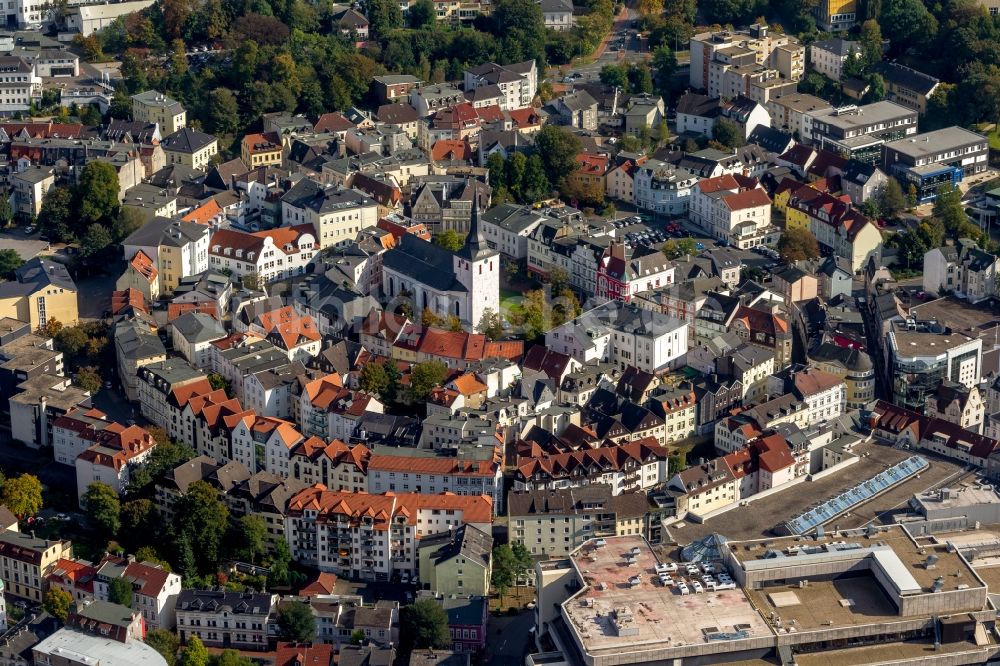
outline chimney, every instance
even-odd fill
[[[611,243],[611,257],[623,260],[625,260],[625,243]]]

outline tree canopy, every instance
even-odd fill
[[[820,257],[818,243],[815,237],[808,229],[801,227],[793,227],[785,230],[778,244],[777,248],[783,260],[787,262],[793,262]]]
[[[293,601],[279,606],[277,614],[278,629],[282,639],[295,642],[311,642],[315,637],[315,618],[309,605],[303,602]]]
[[[107,484],[100,482],[94,482],[89,485],[82,499],[82,506],[92,524],[107,538],[111,538],[117,534],[121,526],[121,503],[117,492]]]
[[[43,507],[42,485],[37,476],[25,473],[17,477],[5,479],[0,490],[0,503],[7,507],[12,513],[21,518],[36,515]]]
[[[447,614],[443,608],[436,600],[425,598],[403,608],[401,612],[401,639],[404,645],[409,648],[431,648],[444,649],[450,647],[452,642],[449,630]]]

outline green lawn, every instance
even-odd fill
[[[1000,151],[1000,131],[997,130],[999,129],[995,129],[988,134],[988,138],[989,146],[991,149]]]

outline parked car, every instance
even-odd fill
[[[26,235],[30,235],[36,232],[36,227],[32,225],[28,225],[30,226],[25,227],[24,232]]]

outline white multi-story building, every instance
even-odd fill
[[[489,497],[442,494],[393,493],[387,494],[351,493],[332,491],[314,487],[301,492],[289,500],[285,532],[293,559],[323,571],[365,580],[388,580],[397,572],[416,573],[419,565],[418,546],[421,537],[446,531],[467,524],[489,534],[492,526],[492,503]]]
[[[1000,272],[1000,258],[979,248],[975,242],[968,239],[960,239],[953,244],[931,249],[924,255],[923,268],[923,288],[926,293],[937,295],[949,292],[972,303],[978,303],[998,295],[998,272]]]
[[[29,110],[33,102],[41,98],[42,90],[42,79],[36,72],[34,63],[21,56],[0,56],[0,112],[4,113],[23,112]]]
[[[466,92],[487,86],[497,86],[500,93],[500,105],[503,110],[511,110],[530,107],[537,91],[537,68],[535,60],[529,60],[524,62],[503,66],[492,63],[485,63],[464,72],[464,88]]]
[[[748,249],[758,246],[775,244],[780,236],[780,230],[771,223],[771,199],[756,180],[727,174],[703,180],[692,190],[690,216],[691,221],[710,231],[714,237],[741,249]]]
[[[582,363],[598,360],[613,363],[623,369],[632,366],[649,373],[658,374],[682,365],[688,349],[688,326],[681,320],[617,301],[613,301],[587,312],[546,333],[545,345],[548,349],[571,356]]]
[[[115,557],[106,557],[98,567],[93,582],[95,598],[101,601],[110,601],[109,596],[111,580],[120,579],[128,581],[132,586],[132,609],[141,614],[147,631],[158,630],[173,631],[175,624],[175,604],[181,589],[181,578],[178,574],[167,571],[159,565],[146,562],[141,563]]]
[[[55,420],[52,425],[52,436],[53,452],[55,461],[65,465],[74,466],[77,457],[96,442],[99,434],[113,422],[107,420],[107,415],[95,408],[88,409],[80,407],[75,407]]]
[[[213,270],[222,271],[229,270],[233,277],[241,278],[248,275],[257,275],[264,283],[304,274],[317,249],[316,230],[310,223],[250,233],[231,229],[220,229],[212,235],[209,262]]]
[[[268,621],[278,601],[277,595],[219,589],[183,589],[178,596],[175,605],[178,637],[183,644],[196,635],[208,647],[261,651],[266,650],[269,641],[268,630]]]
[[[147,463],[157,443],[146,430],[134,425],[125,427],[114,422],[102,431],[93,445],[77,456],[75,463],[78,500],[82,503],[83,497],[91,483],[102,483],[108,485],[120,495],[125,491],[134,471],[140,466]]]
[[[669,452],[666,448],[658,444],[654,436],[617,445],[527,458],[519,458],[514,476],[514,490],[543,490],[573,488],[595,484],[603,484],[610,487],[612,495],[651,489],[667,481]]]
[[[813,69],[835,81],[840,81],[844,65],[848,58],[860,53],[859,43],[838,38],[832,38],[814,42],[809,46],[810,64]]]
[[[324,249],[331,246],[351,244],[362,229],[375,226],[378,221],[378,204],[365,194],[354,190],[325,186],[311,179],[302,179],[281,198],[282,221],[285,226],[296,226],[302,224],[312,224],[315,230],[315,249]]]
[[[685,169],[676,167],[659,160],[650,159],[637,167],[633,177],[633,196],[636,207],[667,215],[679,215],[687,213],[692,190],[698,182],[697,175]]]
[[[528,255],[528,240],[533,231],[548,218],[528,207],[511,204],[502,204],[484,212],[480,219],[480,226],[489,246],[507,257],[517,260],[526,259]]]

